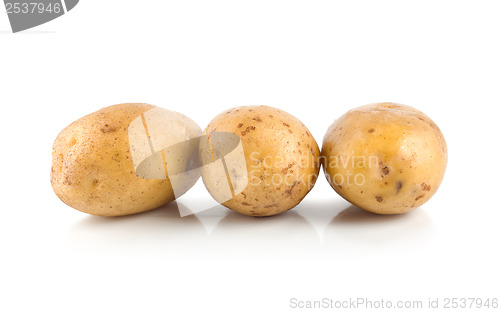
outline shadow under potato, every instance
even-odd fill
[[[268,256],[275,255],[280,257],[285,254],[290,254],[301,253],[319,249],[319,241],[316,233],[312,226],[299,214],[294,211],[289,211],[270,217],[252,217],[240,214],[230,210],[213,231],[210,238],[210,242],[214,251],[244,255],[247,257],[260,257],[264,254]]]
[[[339,200],[305,202],[294,209],[271,217],[260,218],[243,215],[220,206],[199,213],[181,217],[178,208],[188,209],[184,204],[175,201],[157,209],[133,215],[118,217],[106,217],[88,216],[73,225],[67,233],[66,242],[68,247],[79,252],[91,252],[132,253],[136,255],[162,252],[163,254],[190,253],[208,253],[217,252],[252,257],[259,254],[276,255],[325,251],[337,254],[354,255],[358,253],[385,251],[398,253],[402,249],[410,249],[427,244],[434,231],[432,223],[425,211],[420,209],[401,215],[379,215],[368,212],[352,205],[342,210],[346,203]],[[211,223],[212,229],[208,232],[206,223]]]
[[[368,253],[397,254],[403,252],[415,252],[422,248],[425,248],[434,236],[435,230],[432,221],[424,209],[418,209],[404,214],[394,215],[382,215],[376,214],[363,210],[356,206],[351,205],[336,216],[335,216],[325,232],[325,245],[334,246],[338,252],[348,254],[361,256]]]
[[[182,219],[183,222],[189,222],[195,219],[193,216],[181,218],[179,211],[178,206],[183,204],[178,204],[175,200],[165,205],[155,209],[130,215],[109,217],[105,216],[100,216],[88,215],[82,220],[75,225],[89,228],[105,226],[110,227],[119,226],[126,223],[129,224],[131,231],[142,229],[145,225],[152,226],[165,226],[165,220],[174,221],[172,220]]]
[[[389,222],[406,218],[411,215],[411,212],[404,214],[399,214],[385,215],[373,213],[362,209],[356,206],[351,205],[336,215],[333,219],[334,223],[341,224],[349,224],[356,223],[354,224],[371,223],[382,223]]]
[[[74,224],[67,233],[66,240],[67,246],[75,251],[88,252],[121,252],[138,254],[143,253],[165,251],[184,251],[202,246],[207,236],[204,228],[199,219],[194,215],[180,217],[178,205],[183,205],[174,201],[162,207],[149,211],[127,216],[111,217],[87,216],[82,220]]]

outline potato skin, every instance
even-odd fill
[[[404,213],[418,207],[430,199],[437,190],[443,178],[447,162],[447,146],[441,131],[431,119],[421,112],[411,107],[393,103],[379,103],[362,106],[349,111],[330,126],[324,137],[321,160],[327,180],[337,193],[352,204],[369,211],[380,214],[395,214]]]
[[[175,199],[171,184],[169,179],[143,179],[136,175],[130,151],[128,132],[129,125],[134,119],[156,106],[146,104],[126,103],[104,108],[75,121],[65,128],[57,137],[53,145],[52,158],[51,184],[56,195],[66,204],[80,211],[99,216],[119,216],[133,214],[157,208]]]
[[[265,106],[244,106],[230,109],[220,114],[213,119],[206,128],[205,133],[222,132],[229,132],[237,134],[240,138],[244,152],[248,176],[248,183],[242,192],[231,199],[221,204],[233,210],[246,215],[263,217],[277,214],[288,210],[296,206],[314,186],[318,175],[320,166],[319,155],[319,147],[311,134],[303,123],[293,116],[281,110]],[[202,173],[203,181],[207,183],[206,177]]]

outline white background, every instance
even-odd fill
[[[500,102],[500,1],[166,1],[82,0],[72,11],[56,20],[22,33],[11,34],[6,13],[0,11],[0,74],[2,197],[0,224],[0,311],[292,311],[289,299],[320,300],[324,297],[340,300],[361,297],[377,300],[424,300],[451,297],[499,297],[499,188],[498,108]],[[328,126],[348,109],[383,100],[411,105],[427,113],[439,126],[448,142],[449,162],[445,178],[437,194],[421,208],[402,216],[380,216],[362,212],[339,197],[321,176],[316,186],[297,208],[273,218],[256,219],[239,215],[221,207],[180,219],[175,203],[148,213],[119,218],[105,218],[86,215],[63,204],[53,193],[49,180],[52,142],[68,123],[105,106],[126,102],[146,102],[186,114],[204,128],[210,119],[227,108],[243,105],[271,105],[295,115],[310,128],[319,145]],[[178,201],[187,206],[212,200],[200,183]]]

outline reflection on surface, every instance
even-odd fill
[[[305,201],[300,205],[294,209],[298,213],[305,218],[310,225],[315,229],[318,237],[318,239],[321,245],[324,243],[324,236],[326,229],[329,225],[332,219],[341,211],[346,208],[346,203],[343,199],[335,198],[333,199],[317,199],[312,201],[308,200]]]
[[[211,236],[211,241],[213,248],[219,252],[239,253],[276,254],[306,252],[319,247],[319,243],[316,233],[309,223],[300,215],[294,210],[271,217],[266,217],[258,218],[245,216],[231,210],[214,230]]]
[[[432,223],[425,211],[421,209],[402,215],[378,215],[370,213],[353,206],[346,207],[346,202],[337,199],[309,201],[301,204],[293,210],[271,217],[258,218],[245,216],[220,206],[185,217],[180,217],[179,208],[190,210],[180,202],[174,202],[155,210],[135,215],[111,218],[107,217],[86,216],[70,228],[67,237],[67,247],[79,252],[96,252],[131,253],[135,255],[157,253],[175,254],[176,252],[189,253],[226,253],[239,256],[251,256],[296,253],[332,253],[341,256],[359,255],[368,252],[401,252],[401,250],[414,250],[428,243],[434,234]]]
[[[174,201],[164,206],[154,210],[134,215],[118,217],[108,217],[86,216],[69,230],[67,237],[68,246],[79,251],[92,252],[123,252],[127,253],[156,252],[165,252],[164,248],[168,246],[171,250],[188,251],[198,245],[203,245],[203,241],[206,237],[206,232],[198,218],[193,215],[181,218],[179,214],[178,203]]]
[[[332,221],[325,234],[325,245],[334,246],[340,250],[351,253],[362,253],[376,251],[387,253],[398,253],[404,250],[410,251],[426,245],[431,239],[434,234],[434,230],[432,222],[424,209],[417,209],[406,214],[394,215],[380,215],[368,212],[351,205],[336,216]]]

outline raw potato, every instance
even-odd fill
[[[232,154],[227,156],[224,165],[207,166],[205,160],[202,169],[203,181],[213,197],[226,207],[243,214],[253,216],[271,216],[289,210],[298,204],[313,187],[318,175],[320,166],[318,145],[306,127],[295,117],[279,109],[263,106],[247,106],[230,109],[220,114],[210,122],[205,131],[209,138],[216,138],[217,134],[226,132],[238,135],[241,144]],[[210,142],[213,150],[204,150],[205,154],[202,158],[217,158],[218,151],[214,142]],[[222,197],[228,183],[232,184],[231,191],[235,195],[225,201],[217,200]],[[240,149],[242,156],[238,158]],[[230,146],[234,142],[227,142]],[[224,147],[222,143],[218,145]]]
[[[199,137],[201,130],[193,121],[181,114],[156,107],[152,105],[130,103],[107,107],[84,117],[67,126],[58,136],[53,144],[51,182],[54,191],[59,198],[68,205],[80,211],[99,216],[119,216],[133,214],[157,208],[175,199],[192,186],[199,177],[199,173],[189,176],[187,181],[183,181],[182,188],[173,189],[170,177],[166,177],[166,166],[171,171],[183,172],[189,165],[190,159],[189,148],[184,144],[177,144],[178,148],[172,153],[180,161],[165,166],[161,157],[162,153],[161,149],[166,148],[164,154],[170,151],[167,147]],[[155,147],[156,157],[145,157],[144,153],[152,154],[151,147]],[[152,144],[148,144],[147,129],[148,126]],[[197,155],[198,145],[192,151]]]
[[[421,112],[409,106],[391,103],[381,103],[363,106],[349,111],[330,126],[324,137],[322,149],[322,161],[327,179],[336,192],[352,204],[369,211],[381,214],[397,214],[407,212],[421,205],[431,198],[438,188],[443,178],[447,162],[447,146],[441,131],[431,119]]]

